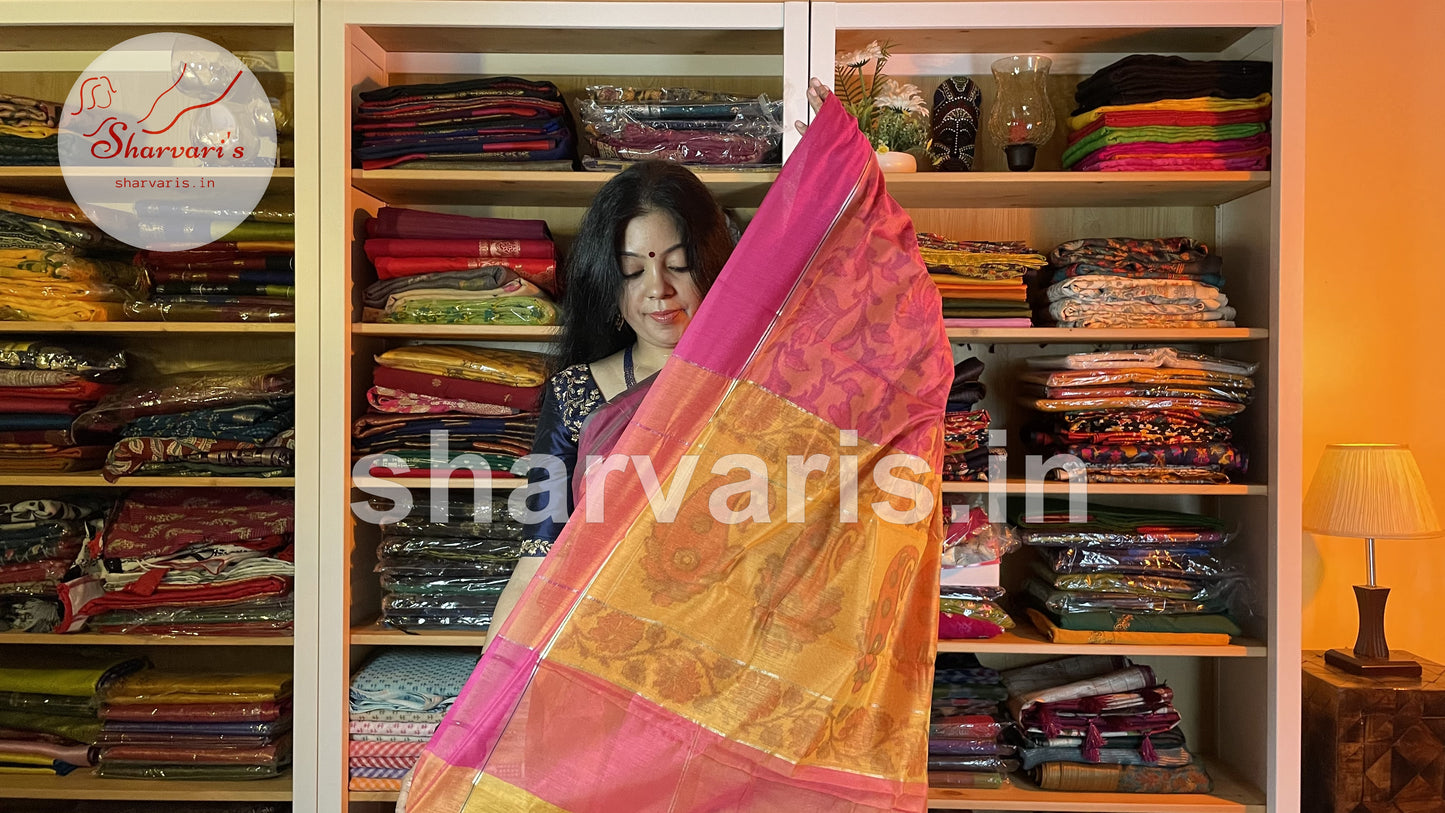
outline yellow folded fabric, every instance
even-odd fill
[[[266,673],[248,674],[177,672],[162,670],[146,670],[129,676],[113,684],[107,692],[105,702],[118,705],[164,703],[171,704],[231,702],[235,703],[262,702],[283,698],[291,693],[291,675],[283,673]]]
[[[52,766],[55,760],[48,755],[16,752],[10,752],[0,749],[0,763],[11,763],[6,767],[16,767],[16,763],[23,765],[45,766],[48,772],[53,772]]]
[[[375,358],[383,366],[420,373],[494,383],[517,387],[536,387],[545,383],[547,376],[546,358],[541,354],[521,351],[454,345],[437,344],[400,347],[386,352]]]
[[[1265,108],[1271,104],[1271,94],[1265,93],[1249,99],[1227,99],[1215,97],[1200,97],[1185,99],[1167,99],[1154,102],[1126,105],[1110,105],[1099,107],[1068,119],[1069,131],[1076,131],[1082,129],[1107,113],[1123,111],[1191,111],[1224,112]]]
[[[1027,612],[1034,625],[1053,643],[1068,644],[1145,645],[1208,646],[1225,646],[1230,644],[1231,638],[1227,633],[1185,633],[1096,630],[1070,630],[1058,627],[1037,610],[1030,608]]]
[[[0,134],[33,139],[40,139],[57,135],[59,129],[38,124],[30,125],[14,125],[0,124]]]

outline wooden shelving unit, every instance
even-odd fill
[[[228,7],[164,0],[112,3],[93,0],[53,3],[0,0],[0,17],[7,27],[0,48],[0,91],[53,100],[64,100],[80,72],[100,53],[132,37],[159,31],[198,35],[234,52],[263,52],[283,76],[285,87],[268,86],[291,100],[294,165],[274,170],[268,193],[290,199],[295,208],[296,323],[105,322],[101,323],[0,322],[0,335],[85,342],[89,345],[120,348],[156,360],[228,361],[285,360],[295,364],[297,378],[295,475],[286,477],[124,477],[112,485],[97,472],[0,475],[0,496],[9,499],[90,492],[120,498],[127,489],[149,487],[286,489],[296,502],[294,632],[279,636],[149,635],[0,633],[0,660],[8,664],[39,654],[125,651],[169,668],[291,671],[293,678],[292,768],[277,778],[240,781],[129,780],[100,778],[86,768],[62,777],[9,775],[0,781],[0,809],[27,809],[51,799],[49,810],[68,800],[110,800],[144,802],[288,802],[297,813],[316,812],[316,641],[319,634],[315,601],[320,553],[317,487],[319,392],[315,386],[319,364],[318,280],[317,105],[319,3],[290,0],[253,0]],[[0,190],[65,199],[70,193],[60,167],[0,167]]]
[[[1262,363],[1255,402],[1237,423],[1252,462],[1248,476],[1226,485],[1092,484],[1089,498],[1218,513],[1241,527],[1239,548],[1262,587],[1264,608],[1228,646],[1053,645],[1027,625],[990,641],[943,641],[941,652],[972,651],[997,664],[1071,654],[1109,652],[1168,666],[1190,705],[1191,746],[1211,756],[1215,790],[1206,796],[1043,792],[1023,781],[1000,791],[932,791],[931,809],[1296,813],[1292,743],[1297,741],[1298,590],[1276,579],[1298,557],[1298,390],[1301,168],[1293,152],[1301,146],[1303,0],[1227,0],[1201,5],[1159,0],[1095,0],[1078,4],[906,2],[783,3],[780,39],[751,27],[772,3],[649,3],[649,14],[633,26],[588,3],[357,0],[337,4],[323,29],[323,120],[334,126],[329,142],[346,143],[355,91],[391,83],[509,72],[496,66],[527,65],[536,78],[609,77],[681,77],[676,84],[727,82],[729,60],[746,67],[781,50],[783,98],[798,111],[807,75],[831,76],[833,52],[885,39],[894,44],[889,74],[929,90],[945,75],[970,75],[989,87],[988,63],[1001,54],[1041,52],[1054,56],[1060,87],[1131,52],[1177,53],[1196,58],[1263,58],[1277,61],[1276,163],[1269,172],[1069,173],[1045,166],[1031,173],[1007,173],[982,139],[975,173],[888,175],[888,191],[912,214],[917,228],[963,239],[1017,239],[1044,250],[1072,237],[1191,235],[1224,256],[1231,303],[1241,309],[1237,328],[1160,330],[948,329],[957,358],[985,353],[996,428],[1008,429],[1010,452],[1021,452],[1016,431],[1025,418],[1002,379],[1028,356],[1116,346],[1169,344]],[[338,151],[322,168],[329,219],[322,228],[332,298],[323,303],[326,357],[348,361],[322,379],[322,391],[344,393],[351,406],[328,420],[340,428],[356,416],[376,351],[407,341],[473,341],[539,347],[555,339],[556,329],[361,323],[357,299],[370,274],[353,236],[357,215],[389,204],[503,217],[545,217],[565,245],[587,203],[612,174],[357,170]],[[367,536],[338,510],[327,533],[333,560],[362,563],[323,582],[322,662],[353,666],[376,646],[482,646],[485,633],[407,633],[378,627]],[[343,506],[382,478],[351,478],[346,433],[339,428],[324,440],[323,502]],[[725,206],[751,209],[764,197],[776,173],[699,171],[699,175]],[[1069,495],[1071,483],[945,483],[944,495]],[[341,807],[390,804],[396,794],[346,791],[344,750],[322,761],[322,788],[337,788]],[[345,715],[322,710],[320,741],[345,740]],[[323,676],[322,693],[344,698],[344,667]],[[811,63],[800,67],[789,50],[800,25]],[[445,483],[455,495],[474,487],[469,476]],[[385,484],[429,488],[426,480],[395,478]],[[715,36],[730,24],[732,40]]]

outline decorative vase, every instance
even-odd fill
[[[1037,55],[1020,55],[998,59],[991,66],[997,85],[997,92],[988,120],[990,135],[1005,151],[1009,169],[1013,171],[1027,171],[1033,168],[1038,147],[1048,142],[1055,130],[1055,116],[1047,95],[1047,78],[1052,63],[1048,57]]]
[[[902,151],[876,151],[875,155],[881,171],[885,173],[913,173],[917,171],[917,163],[915,158],[912,154]]]
[[[932,142],[929,151],[935,165],[942,171],[970,171],[974,161],[982,92],[974,81],[967,77],[951,77],[939,85],[934,94],[931,120]]]

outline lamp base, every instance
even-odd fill
[[[1349,673],[1372,677],[1392,677],[1419,678],[1421,674],[1420,663],[1410,659],[1380,659],[1359,657],[1352,651],[1341,649],[1331,649],[1326,652],[1325,661],[1328,665]],[[1409,656],[1411,653],[1396,650],[1396,654]]]

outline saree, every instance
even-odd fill
[[[944,407],[953,366],[936,292],[917,253],[912,223],[887,193],[869,145],[837,100],[830,98],[783,170],[688,330],[617,441],[611,460],[647,460],[671,505],[653,506],[634,471],[591,483],[588,494],[606,493],[603,515],[574,515],[419,760],[409,788],[408,811],[794,811],[923,811],[927,805],[926,769],[942,525],[937,495]],[[773,511],[765,521],[740,510],[732,468],[740,454],[779,464],[791,453],[812,453],[838,473],[857,464],[856,495],[831,474],[803,480],[804,522],[783,522],[786,470],[757,478]],[[914,487],[914,499],[896,500],[876,485],[891,473]],[[912,524],[884,520],[887,508],[926,514]],[[908,474],[894,455],[913,455],[919,466]],[[838,520],[856,499],[857,521]]]

